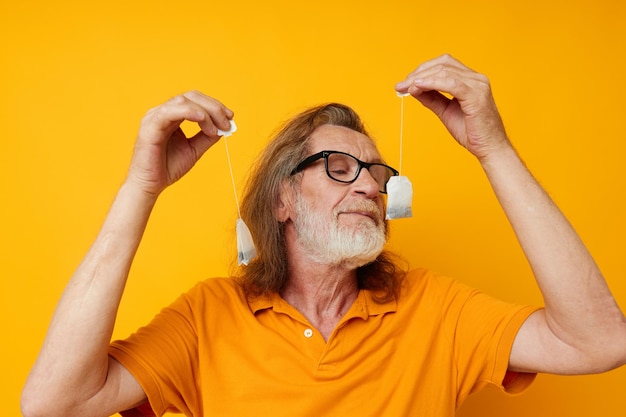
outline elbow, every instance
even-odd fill
[[[626,364],[626,352],[622,351],[615,354],[606,351],[595,355],[591,355],[586,361],[587,365],[585,374],[597,374],[611,371],[620,367]]]
[[[72,415],[76,415],[71,410],[64,408],[61,402],[53,399],[48,399],[45,394],[45,393],[38,389],[31,387],[27,384],[22,391],[20,401],[20,408],[23,417],[57,417]]]
[[[620,351],[614,354],[610,353],[605,353],[601,355],[598,355],[587,361],[589,362],[588,369],[590,374],[597,374],[611,371],[620,367],[626,364],[626,345]]]
[[[609,371],[626,365],[626,334],[619,340],[621,340],[612,350],[607,356],[607,360],[605,364],[606,368],[605,371]]]
[[[594,346],[590,351],[587,361],[589,365],[590,373],[601,373],[610,371],[620,367],[626,364],[626,320],[623,320],[621,324],[615,328],[613,332],[605,338],[597,340]]]
[[[615,329],[616,333],[611,339],[610,347],[607,355],[609,359],[607,363],[607,371],[618,368],[626,364],[626,317],[622,315],[619,325]]]
[[[23,417],[38,417],[49,416],[49,409],[46,411],[40,401],[36,401],[38,396],[36,392],[31,392],[34,390],[25,387],[22,392],[20,400],[20,406],[21,412]]]

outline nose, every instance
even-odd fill
[[[367,168],[363,167],[358,174],[357,179],[353,183],[355,193],[361,194],[369,198],[373,199],[378,197],[379,191],[379,185],[377,181],[372,176]]]

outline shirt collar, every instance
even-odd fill
[[[370,316],[376,316],[397,311],[397,300],[394,298],[388,302],[380,303],[375,300],[375,293],[369,290],[360,290],[357,298],[346,315],[353,317],[359,317],[365,320]],[[271,294],[253,298],[248,300],[248,304],[252,312],[255,314],[262,310],[271,309],[277,312],[286,313],[294,309],[277,293]]]

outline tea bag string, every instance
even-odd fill
[[[400,148],[399,153],[399,173],[401,176],[402,172],[403,149],[403,136],[404,114],[404,99],[405,95],[401,95],[400,98],[401,103],[400,106],[400,119],[399,140],[399,144]]]
[[[237,207],[238,217],[241,218],[241,214],[239,204],[238,197],[236,189],[234,177],[231,160],[230,156],[226,137],[223,137],[223,141],[224,141],[227,158],[229,169],[235,200],[236,205]]]

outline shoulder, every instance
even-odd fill
[[[443,314],[450,318],[457,317],[465,311],[492,309],[507,309],[510,305],[489,296],[482,291],[450,277],[428,269],[415,269],[407,273],[402,285],[402,289],[398,305],[401,309],[426,312],[430,314]]]
[[[215,278],[209,278],[199,282],[190,290],[190,293],[200,293],[212,296],[237,296],[241,295],[241,288],[233,277],[217,277]]]
[[[402,296],[409,297],[419,295],[423,296],[426,292],[430,296],[434,296],[438,294],[441,296],[450,295],[461,293],[471,293],[477,291],[468,286],[452,278],[429,269],[420,268],[408,271],[404,278],[402,285]]]
[[[231,308],[235,306],[243,304],[247,305],[240,287],[234,278],[227,277],[220,277],[206,279],[197,283],[186,292],[182,294],[174,304],[184,305],[193,311],[200,313],[209,309],[213,309],[227,306]]]

